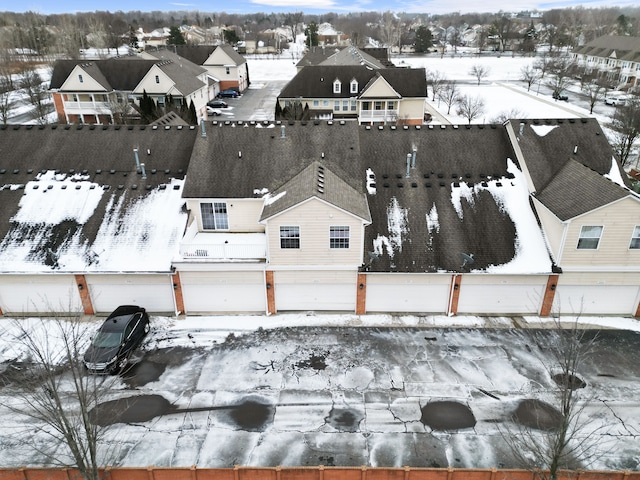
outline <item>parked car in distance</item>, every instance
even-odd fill
[[[218,95],[218,97],[223,98],[235,98],[239,96],[239,94],[236,90],[230,89],[229,89],[221,91]]]
[[[554,91],[552,95],[553,98],[557,100],[566,101],[568,101],[568,95],[565,94],[561,92]]]
[[[604,100],[605,104],[615,106],[621,105],[625,105],[626,103],[626,99],[624,96],[618,95],[613,95],[609,94]]]
[[[213,115],[217,116],[221,115],[222,111],[218,108],[214,108],[209,106],[206,107],[207,113],[209,115]]]
[[[131,355],[140,345],[150,329],[149,316],[143,307],[127,305],[117,307],[107,318],[92,339],[91,343],[83,357],[84,364],[88,370],[95,373],[116,374],[120,372],[127,366]]]
[[[207,107],[216,108],[227,108],[228,106],[229,105],[225,102],[221,100],[212,100],[207,103]]]

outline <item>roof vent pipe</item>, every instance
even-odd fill
[[[411,154],[407,154],[406,161],[406,178],[409,178],[410,176],[410,171],[411,159],[412,155]]]
[[[146,180],[147,176],[146,175],[145,164],[141,162],[140,167],[142,175],[142,179],[145,180]]]
[[[577,154],[578,148],[577,144],[574,148],[574,149],[573,153],[576,154]]]
[[[207,134],[206,133],[206,129],[204,117],[201,120],[200,124],[201,126],[201,136],[202,138],[206,138]]]
[[[285,127],[283,124],[281,127],[281,138],[285,138]]]
[[[417,149],[418,148],[414,147],[412,152],[411,168],[415,170],[416,164]]]
[[[136,166],[136,171],[140,172],[140,163],[138,153],[138,148],[134,148],[133,150],[135,158]]]
[[[523,135],[525,125],[524,122],[520,122],[519,133],[520,137],[521,136]]]

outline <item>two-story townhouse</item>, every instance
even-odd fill
[[[39,126],[16,126],[0,128],[0,311],[12,315],[83,311],[87,314],[112,312],[120,304],[148,305],[152,312],[176,313],[172,259],[177,256],[187,220],[182,192],[197,128],[105,125],[45,125]]]
[[[308,107],[310,118],[323,119],[342,119],[355,120],[360,124],[396,123],[401,124],[422,124],[424,120],[426,94],[426,69],[373,68],[363,65],[305,66],[282,90],[277,100],[281,110],[299,102],[304,108]]]
[[[199,117],[206,116],[206,102],[212,97],[215,86],[207,77],[205,69],[178,57],[166,58],[169,52],[157,56],[149,55],[146,59],[135,57],[115,58],[88,62],[76,60],[58,60],[54,66],[50,86],[60,123],[90,123],[105,124],[114,123],[116,117],[132,115],[131,103],[139,104],[145,92],[160,106],[164,106],[166,101],[171,98],[177,106],[184,101],[187,106],[192,101]]]
[[[597,38],[575,49],[572,53],[573,59],[580,65],[605,77],[610,81],[617,82],[632,87],[636,86],[640,67],[640,38],[636,37],[612,35],[606,35]]]
[[[210,76],[219,82],[217,93],[221,90],[230,89],[235,89],[240,92],[245,91],[249,85],[249,75],[248,66],[245,58],[234,49],[231,45],[225,44],[221,45],[187,45],[175,46],[175,52],[182,57],[187,59],[196,64],[206,68]]]
[[[512,121],[509,125],[509,131],[518,149],[518,157],[524,159],[532,200],[544,231],[551,256],[560,273],[552,279],[556,291],[554,308],[569,313],[616,313],[623,312],[636,314],[640,297],[640,197],[629,188],[628,177],[624,175],[607,142],[603,140],[604,135],[596,121],[571,119],[564,121],[538,121],[523,123]]]

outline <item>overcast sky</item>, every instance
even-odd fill
[[[585,7],[618,6],[638,5],[638,1],[624,0],[615,1],[607,0],[513,0],[507,4],[502,0],[486,0],[482,2],[471,2],[467,0],[281,0],[215,0],[211,1],[187,0],[139,0],[135,2],[128,0],[113,0],[104,3],[90,2],[83,0],[29,0],[17,3],[7,0],[0,0],[0,11],[33,11],[45,14],[58,13],[74,13],[80,11],[108,10],[114,12],[119,10],[124,11],[137,10],[145,12],[156,11],[171,11],[184,10],[206,12],[248,13],[263,12],[290,12],[301,11],[311,14],[329,12],[388,11],[437,14],[453,12],[467,13],[472,12],[487,12],[533,10],[544,10],[581,5]]]

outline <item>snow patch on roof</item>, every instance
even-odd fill
[[[439,219],[438,214],[435,202],[428,214],[426,214],[427,227],[430,234],[435,230],[436,233],[438,233],[440,229]]]
[[[451,193],[451,200],[454,207],[461,221],[463,218],[462,201],[463,197],[470,205],[474,205],[474,188],[470,186],[467,183],[461,182],[459,188],[452,188]]]
[[[554,129],[558,127],[558,125],[546,126],[548,125],[531,125],[532,130],[539,136],[544,137]]]
[[[265,206],[270,205],[275,202],[281,198],[285,195],[286,195],[286,191],[284,191],[272,196],[271,194],[267,193],[267,194],[263,196],[264,200],[264,204]]]
[[[104,191],[98,184],[86,181],[86,177],[79,175],[68,176],[64,174],[57,174],[53,171],[48,171],[37,175],[37,180],[28,182],[25,186],[25,193],[20,200],[17,212],[11,220],[20,223],[55,225],[67,220],[74,221],[83,225],[93,214],[103,195]]]
[[[375,195],[377,191],[376,188],[375,178],[375,174],[371,168],[366,169],[366,186],[367,190],[370,195]]]
[[[402,237],[408,233],[408,226],[407,219],[408,209],[401,207],[395,197],[392,197],[387,208],[387,224],[389,236],[378,235],[373,241],[374,253],[381,255],[385,249],[390,258],[394,258],[394,251],[402,251]]]
[[[615,183],[623,187],[626,187],[619,168],[617,163],[615,157],[612,156],[611,168],[608,174],[605,174],[604,177],[609,179]]]

